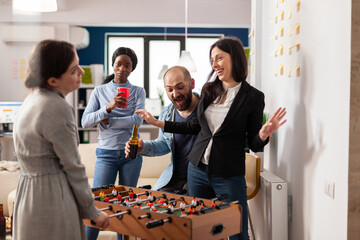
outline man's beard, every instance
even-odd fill
[[[192,93],[190,90],[189,93],[186,95],[188,96],[180,95],[183,96],[185,100],[183,104],[179,105],[177,103],[172,97],[171,101],[172,101],[174,105],[177,110],[182,111],[187,110],[191,104],[192,100]]]

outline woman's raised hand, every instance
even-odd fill
[[[280,107],[274,114],[262,127],[259,133],[260,138],[264,141],[269,137],[281,127],[286,121],[286,120],[281,121],[286,114],[286,108],[282,108]]]
[[[124,93],[125,92],[118,92],[111,101],[107,104],[106,108],[107,112],[109,112],[117,107],[123,108],[123,106],[127,103],[127,99],[124,97],[120,95]]]
[[[134,112],[137,113],[138,113],[139,117],[143,119],[150,124],[163,129],[165,125],[165,122],[160,120],[158,120],[152,116],[152,114],[143,109],[138,109]]]

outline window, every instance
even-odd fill
[[[106,36],[106,48],[105,65],[107,70],[107,74],[111,74],[113,70],[111,63],[112,54],[117,48],[122,46],[130,48],[134,50],[138,58],[138,64],[136,68],[129,78],[132,84],[139,86],[144,87],[148,98],[154,99],[159,98],[159,93],[164,92],[163,83],[163,79],[159,79],[159,74],[164,64],[169,68],[177,64],[181,51],[185,49],[185,40],[183,35],[172,35],[166,36],[166,41],[164,35],[132,35],[112,34],[108,33]],[[192,57],[195,62],[197,68],[197,72],[191,72],[192,77],[195,79],[195,87],[194,91],[200,93],[202,86],[206,82],[211,69],[209,57],[209,51],[210,47],[221,35],[204,36],[188,36],[187,43],[187,50],[190,51]],[[171,101],[164,95],[165,106]]]

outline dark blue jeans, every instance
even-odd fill
[[[238,200],[242,208],[241,211],[241,225],[242,233],[234,235],[229,238],[232,240],[238,239],[245,240],[249,240],[248,229],[247,199],[246,188],[246,182],[244,176],[225,177],[213,176],[207,174],[207,165],[201,164],[196,168],[192,163],[188,163],[188,187],[189,195],[191,196],[209,199],[216,197],[216,195],[224,194],[228,194],[228,198],[223,201],[230,202]]]
[[[140,173],[141,168],[142,164],[142,156],[138,155],[136,159],[129,159],[125,158],[125,154],[124,150],[116,150],[96,149],[97,160],[96,161],[94,176],[93,187],[98,187],[104,185],[114,184],[116,179],[117,173],[119,173],[119,179],[118,184],[127,186],[136,187]],[[96,240],[99,233],[99,229],[86,226],[86,230],[87,240]],[[122,235],[117,233],[117,239],[120,240],[122,239]]]

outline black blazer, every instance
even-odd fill
[[[208,168],[208,173],[212,175],[220,176],[224,177],[239,176],[245,175],[245,152],[246,136],[248,141],[249,146],[252,151],[256,152],[260,150],[268,143],[268,138],[264,143],[260,138],[258,133],[262,126],[263,110],[265,105],[264,100],[264,94],[260,91],[251,86],[244,80],[240,89],[235,97],[225,118],[219,129],[213,135],[211,132],[207,123],[204,113],[208,105],[204,103],[203,97],[201,97],[198,106],[197,117],[193,117],[191,121],[185,122],[165,122],[164,132],[199,134],[189,155],[189,160],[197,167],[211,138],[213,139]]]

